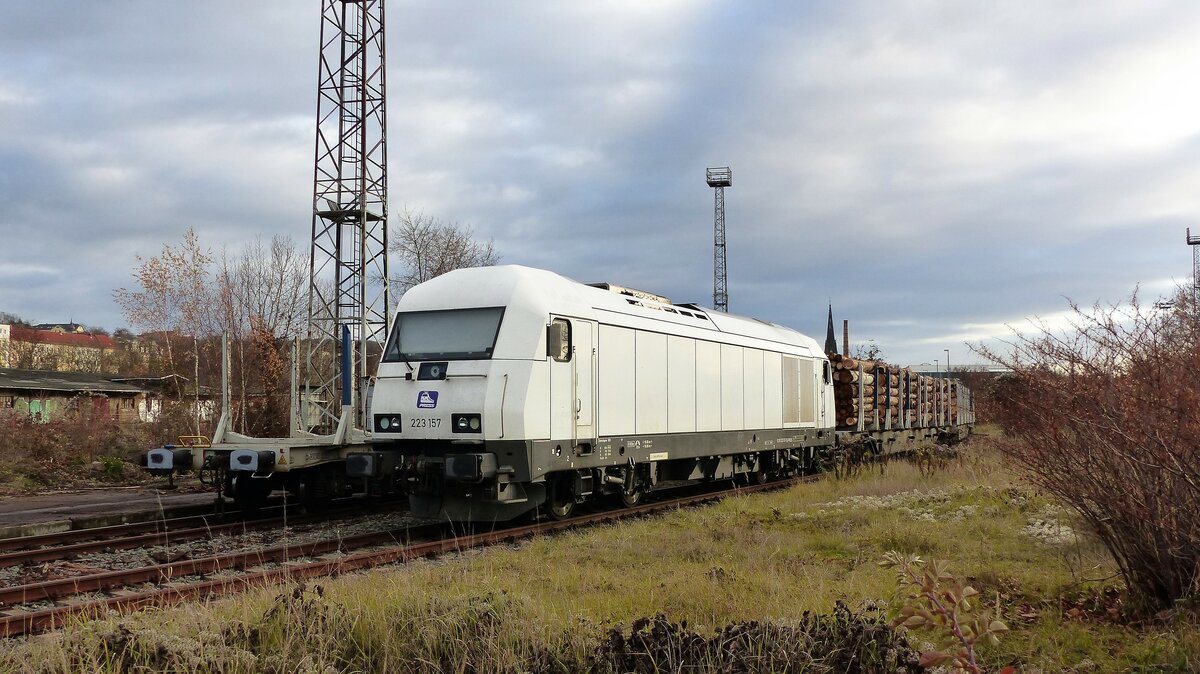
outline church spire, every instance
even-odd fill
[[[834,328],[834,324],[832,314],[832,307],[830,303],[829,308],[827,335],[825,343],[825,352],[828,354],[835,354],[839,353]]]

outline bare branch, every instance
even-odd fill
[[[472,227],[443,221],[420,212],[415,212],[405,209],[399,216],[397,225],[391,233],[390,253],[396,256],[400,273],[392,281],[398,297],[412,287],[455,269],[495,265],[500,258],[491,239],[485,241],[476,239]]]

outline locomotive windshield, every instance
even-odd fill
[[[418,361],[436,359],[484,359],[491,358],[503,312],[503,307],[409,312],[399,313],[396,317],[383,358],[384,362]]]

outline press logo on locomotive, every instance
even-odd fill
[[[432,409],[436,408],[438,397],[438,392],[434,391],[420,391],[417,400],[417,408]]]

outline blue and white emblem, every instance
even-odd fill
[[[430,409],[436,408],[438,397],[438,391],[420,391],[417,400],[417,408]]]

